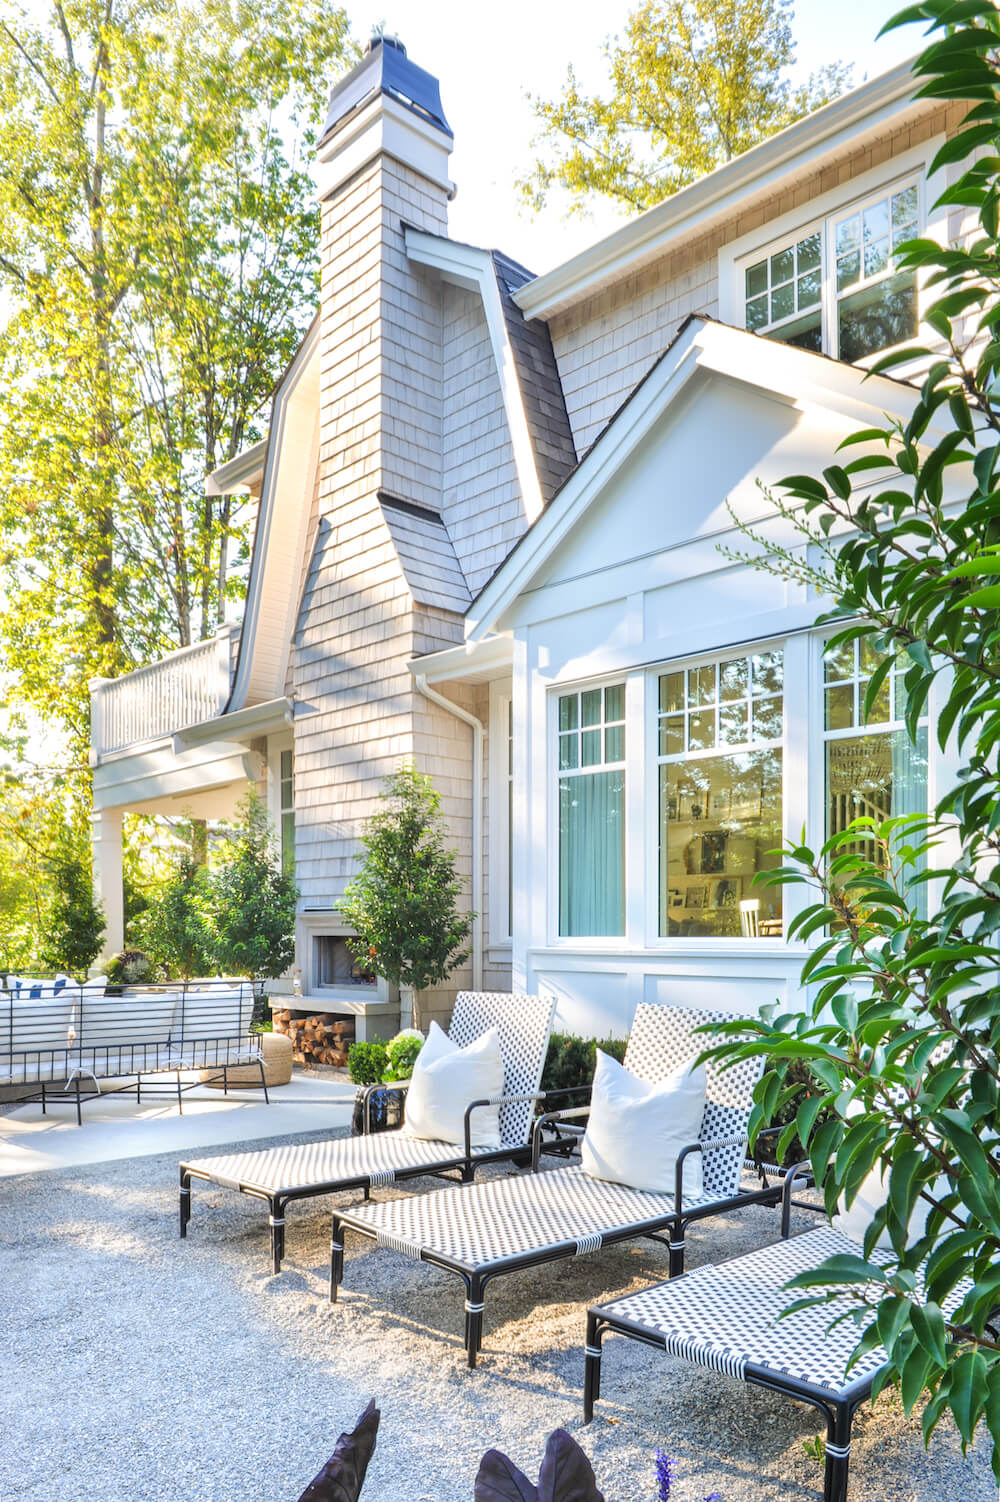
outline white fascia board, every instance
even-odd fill
[[[918,80],[913,77],[911,59],[840,97],[730,161],[636,217],[566,263],[526,284],[512,295],[526,317],[545,318],[636,268],[638,264],[664,255],[678,243],[708,229],[709,222],[731,214],[746,201],[780,186],[791,164],[803,169],[869,132],[879,130],[908,103],[922,112],[939,107],[940,101],[912,101]]]
[[[412,659],[407,663],[411,674],[424,676],[429,684],[456,681],[482,683],[509,676],[512,670],[513,654],[513,638],[509,635],[496,635],[487,637],[475,643],[467,643]]]
[[[920,395],[916,390],[848,365],[714,322],[694,317],[573,472],[533,528],[525,535],[471,606],[466,617],[466,639],[470,646],[496,630],[504,613],[552,555],[686,385],[696,377],[718,376],[745,383],[800,409],[833,412],[851,423],[878,425],[887,417],[907,419]],[[927,443],[949,431],[947,418],[940,415],[927,429]]]
[[[253,489],[253,481],[261,477],[265,467],[268,440],[266,438],[245,449],[208,475],[205,482],[205,494],[211,496],[222,496],[230,494],[239,489]]]
[[[317,197],[320,203],[381,155],[387,155],[405,164],[444,191],[451,200],[457,189],[446,173],[453,142],[441,130],[386,94],[380,93],[353,114],[337,129],[317,155]]]
[[[269,544],[277,526],[279,475],[292,407],[304,376],[319,357],[320,339],[320,321],[317,317],[305,336],[273,401],[267,459],[259,506],[237,668],[227,710],[232,712],[243,708],[252,672],[255,647],[261,627],[263,610],[268,593],[265,580]],[[301,516],[301,504],[295,522],[298,532],[298,552],[301,557],[309,517]],[[298,575],[292,586],[281,598],[297,602]],[[299,400],[311,400],[312,384],[306,381],[307,394]],[[283,663],[287,658],[288,642],[283,647]]]
[[[544,506],[531,437],[492,258],[488,251],[467,246],[405,226],[405,243],[407,254],[412,261],[438,270],[442,278],[465,289],[478,292],[482,303],[501,391],[525,513],[530,524],[540,515]]]
[[[173,734],[173,747],[175,754],[194,746],[218,740],[236,742],[269,734],[285,729],[293,723],[294,705],[290,698],[280,698],[252,706],[183,728]]]

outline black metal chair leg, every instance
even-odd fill
[[[46,1090],[45,1083],[43,1080],[42,1085],[42,1093],[41,1098],[42,1112],[43,1116],[46,1115]]]
[[[684,1271],[685,1245],[684,1226],[671,1229],[671,1238],[668,1244],[669,1248],[669,1277],[674,1278],[682,1275]]]
[[[281,1270],[281,1265],[284,1254],[284,1233],[285,1223],[283,1202],[273,1199],[270,1202],[269,1220],[272,1269],[273,1275],[278,1275]]]
[[[589,1312],[587,1319],[585,1351],[584,1402],[584,1424],[589,1424],[592,1420],[595,1401],[600,1397],[602,1338],[603,1329],[596,1315]]]
[[[484,1302],[483,1301],[484,1287],[478,1278],[470,1278],[467,1283],[465,1338],[468,1368],[474,1369],[482,1340]]]
[[[186,1238],[186,1228],[191,1216],[191,1202],[190,1175],[182,1168],[180,1176],[179,1232],[181,1239]]]
[[[269,1098],[265,1074],[265,1066],[262,1057],[259,1062],[261,1077],[261,1083],[264,1095],[265,1103],[269,1104]]]
[[[331,1247],[329,1299],[331,1303],[336,1302],[338,1289],[343,1276],[343,1234],[340,1222],[337,1216],[333,1216],[331,1228]]]
[[[177,1089],[178,1107],[179,1115],[183,1115],[181,1072],[179,1066],[177,1070]]]
[[[75,1096],[77,1121],[78,1125],[82,1125],[82,1114],[80,1092],[80,1077],[78,1074],[75,1079]]]
[[[849,1459],[851,1440],[852,1410],[845,1405],[836,1407],[829,1415],[826,1445],[826,1457],[824,1487],[824,1502],[847,1502]]]

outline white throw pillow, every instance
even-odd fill
[[[660,1083],[651,1084],[631,1074],[613,1058],[598,1049],[589,1120],[581,1147],[582,1168],[591,1177],[653,1192],[674,1193],[677,1158],[684,1147],[698,1141],[705,1102],[706,1084],[705,1067],[684,1065]],[[702,1193],[701,1153],[691,1153],[684,1161],[684,1196],[698,1199]]]
[[[412,1137],[443,1141],[464,1146],[464,1119],[467,1106],[474,1100],[500,1096],[503,1092],[504,1074],[498,1030],[492,1029],[464,1048],[459,1048],[435,1022],[431,1022],[427,1039],[416,1060],[410,1085],[405,1097],[404,1131]],[[477,1109],[471,1116],[471,1146],[487,1148],[500,1148],[499,1106]]]
[[[832,1226],[841,1234],[861,1246],[867,1231],[877,1212],[887,1200],[889,1186],[883,1181],[886,1165],[876,1164],[863,1181],[851,1205],[847,1206],[843,1195],[838,1202],[837,1212],[832,1218]],[[918,1197],[907,1226],[907,1243],[911,1245],[925,1236],[927,1218],[933,1208],[924,1198]],[[943,1174],[930,1187],[930,1193],[940,1200],[949,1192],[949,1182]],[[892,1251],[892,1244],[887,1230],[883,1228],[874,1244],[878,1249]]]

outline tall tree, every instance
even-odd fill
[[[527,201],[539,209],[555,187],[568,191],[577,210],[593,197],[611,198],[630,210],[644,210],[843,92],[850,82],[850,68],[831,62],[796,89],[785,75],[794,60],[791,0],[647,0],[628,16],[624,38],[605,43],[611,86],[608,97],[583,93],[571,65],[561,99],[532,101],[541,129],[535,143],[545,151],[521,186]]]
[[[115,674],[212,633],[240,582],[231,569],[246,556],[248,510],[204,494],[204,474],[262,435],[260,409],[301,335],[315,302],[319,236],[307,163],[325,92],[349,53],[344,14],[309,0],[54,0],[44,18],[0,0],[0,288],[10,312],[0,338],[0,594],[0,656],[25,700],[85,734],[85,684],[93,674]]]

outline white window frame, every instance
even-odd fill
[[[933,207],[944,185],[942,172],[931,177],[927,168],[946,137],[940,135],[814,198],[761,227],[728,243],[718,254],[720,319],[738,329],[745,329],[745,268],[823,227],[823,309],[824,353],[831,354],[830,339],[836,332],[835,257],[831,257],[833,221],[915,181],[918,189],[918,234],[947,243],[947,213]],[[928,333],[920,322],[925,274],[917,275],[918,338]],[[856,363],[862,368],[889,352],[883,350]],[[901,366],[899,374],[910,368]]]
[[[658,681],[661,674],[702,667],[767,651],[780,650],[784,655],[783,681],[782,788],[781,843],[797,842],[809,813],[808,781],[808,718],[788,716],[789,684],[803,685],[812,703],[812,655],[806,634],[768,638],[662,661],[644,671],[646,711],[645,722],[646,768],[644,782],[645,807],[655,813],[646,820],[647,835],[644,865],[646,949],[693,955],[746,953],[756,955],[788,950],[787,930],[790,919],[805,902],[794,886],[782,889],[783,936],[754,939],[739,935],[660,935],[659,930],[659,810]],[[725,754],[725,747],[713,754]]]
[[[642,744],[642,701],[643,673],[620,669],[593,679],[569,681],[553,684],[546,695],[546,770],[548,858],[546,945],[552,949],[603,951],[634,947],[635,897],[631,875],[635,862],[635,784],[642,786],[642,780],[633,769],[630,760]],[[559,878],[560,874],[559,809],[559,782],[568,769],[571,776],[590,771],[609,770],[621,764],[625,773],[623,886],[624,914],[624,933],[615,935],[564,935],[559,932]],[[625,706],[625,757],[623,763],[602,764],[593,768],[559,769],[559,698],[570,695],[624,684]]]

